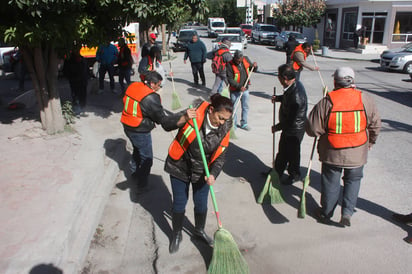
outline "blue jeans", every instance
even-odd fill
[[[110,88],[113,89],[115,88],[114,75],[114,66],[111,64],[100,64],[99,73],[99,89],[104,89],[104,82],[105,74],[107,71],[109,76],[110,82]]]
[[[194,206],[194,212],[197,213],[203,214],[207,212],[207,207],[209,188],[209,184],[208,186],[202,177],[199,181],[195,183],[185,182],[173,176],[170,176],[171,183],[173,196],[173,212],[178,213],[184,213],[185,209],[188,199],[189,187],[191,183],[192,187]]]
[[[363,166],[355,168],[344,168],[323,163],[322,165],[321,184],[321,199],[322,213],[327,217],[331,218],[337,205],[340,194],[340,180],[342,173],[342,169],[344,174],[343,178],[343,196],[341,213],[344,215],[352,216],[355,208],[359,192],[361,180],[363,176]]]
[[[241,127],[245,125],[247,125],[247,120],[249,108],[248,101],[249,103],[249,90],[245,90],[243,93],[240,104],[241,104],[241,118],[240,125]],[[234,108],[238,97],[240,97],[241,92],[231,92],[230,95],[231,100],[234,106]],[[234,124],[236,127],[237,123],[237,115],[235,112],[234,119]],[[235,108],[234,111],[236,111]]]
[[[129,68],[119,67],[119,83],[121,87],[121,91],[124,93],[127,87],[125,87],[124,83],[124,79],[126,82],[128,87],[129,84],[130,86],[131,80],[131,68]]]
[[[227,84],[227,80],[226,76],[221,76],[223,75],[216,74],[216,76],[214,84],[212,88],[212,89],[211,93],[213,94],[217,93],[221,93],[224,87],[224,84],[228,85]]]
[[[127,136],[130,140],[133,146],[133,152],[132,157],[136,164],[136,170],[134,175],[138,180],[138,186],[143,187],[147,186],[150,173],[153,162],[152,140],[150,132],[146,133],[142,133],[130,131],[125,128],[124,131]]]

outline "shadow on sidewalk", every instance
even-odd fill
[[[241,148],[234,143],[230,143],[226,156],[227,159],[237,159],[234,161],[226,161],[223,170],[226,174],[232,177],[238,177],[242,178],[248,182],[251,187],[256,201],[264,185],[266,177],[266,173],[269,169],[256,155],[246,150]],[[277,211],[273,205],[262,205],[262,209],[266,215],[269,220],[273,223],[277,224],[284,223],[290,221],[278,211]],[[261,173],[265,173],[264,177]],[[253,169],[249,168],[253,166]]]
[[[148,191],[140,194],[137,191],[137,180],[133,177],[129,168],[129,161],[131,156],[126,147],[127,143],[125,139],[117,138],[119,139],[107,139],[105,142],[104,147],[106,151],[106,156],[117,162],[119,168],[124,174],[127,180],[115,184],[117,188],[123,191],[129,190],[130,198],[131,202],[139,204],[152,216],[153,220],[163,233],[169,238],[169,242],[171,241],[172,233],[172,229],[167,219],[168,217],[171,223],[172,199],[171,194],[160,175],[151,174],[149,177],[149,187]],[[198,249],[204,260],[206,267],[209,265],[212,257],[213,249],[200,241],[191,237],[194,230],[194,225],[188,220],[194,218],[186,216],[183,229],[190,238],[195,247]]]

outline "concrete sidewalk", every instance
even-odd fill
[[[345,60],[350,60],[367,61],[380,60],[380,54],[382,54],[378,52],[374,53],[362,54],[357,52],[352,49],[327,49],[327,51],[323,54],[321,49],[320,49],[313,53],[317,56],[320,56],[328,58],[338,59]]]

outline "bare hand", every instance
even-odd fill
[[[196,109],[194,108],[189,108],[191,109],[187,109],[186,112],[187,120],[192,120],[190,119],[196,118],[197,114],[196,116]]]
[[[315,71],[319,71],[320,69],[320,68],[316,66],[314,69]]]
[[[273,95],[271,99],[272,103],[275,103],[277,98],[277,96]]]
[[[255,61],[253,64],[253,68],[256,68],[257,67],[257,63]]]
[[[215,182],[215,177],[212,175],[211,175],[208,177],[205,176],[205,181],[209,186],[213,186]]]
[[[248,89],[245,87],[241,87],[240,91],[244,92],[245,91]]]
[[[187,62],[187,60],[184,60],[184,64],[188,63]]]

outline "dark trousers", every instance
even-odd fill
[[[321,178],[321,199],[322,213],[328,217],[332,217],[340,196],[340,181],[343,170],[343,186],[342,215],[352,216],[356,205],[360,187],[360,182],[363,176],[363,166],[356,168],[344,168],[323,163],[322,165]]]
[[[275,169],[279,176],[283,176],[282,175],[287,167],[289,175],[292,179],[300,179],[300,146],[303,138],[303,134],[296,136],[288,136],[282,132],[280,139],[278,148],[278,152],[275,159]]]
[[[124,93],[126,89],[130,84],[131,82],[131,68],[125,67],[119,67],[119,83],[121,87],[121,91]],[[126,88],[124,84],[124,81],[126,81],[127,86]]]
[[[205,76],[203,67],[203,63],[201,62],[194,62],[196,63],[191,63],[193,78],[194,76],[194,83],[197,84],[198,84],[199,80],[198,75],[199,74],[203,85],[204,83],[205,85]]]
[[[185,182],[173,176],[170,176],[173,196],[173,212],[178,213],[184,213],[188,198],[189,188],[192,184],[193,199],[194,205],[194,212],[203,214],[207,212],[207,206],[209,190],[209,186],[202,178],[196,183]]]
[[[146,133],[133,132],[125,128],[124,131],[126,135],[130,140],[133,146],[133,152],[132,157],[135,162],[136,166],[136,170],[133,175],[137,178],[139,187],[143,187],[147,186],[150,173],[153,162],[152,140],[150,132]]]
[[[81,108],[85,107],[86,103],[87,95],[87,81],[70,81],[71,92],[73,104],[78,104]]]
[[[355,44],[353,44],[356,49],[358,48],[359,40],[359,36],[355,34],[353,36],[353,43]]]
[[[110,88],[113,89],[115,88],[114,75],[114,66],[111,64],[100,64],[99,73],[99,87],[100,89],[104,89],[104,80],[106,72],[108,72],[109,77],[110,81]]]

